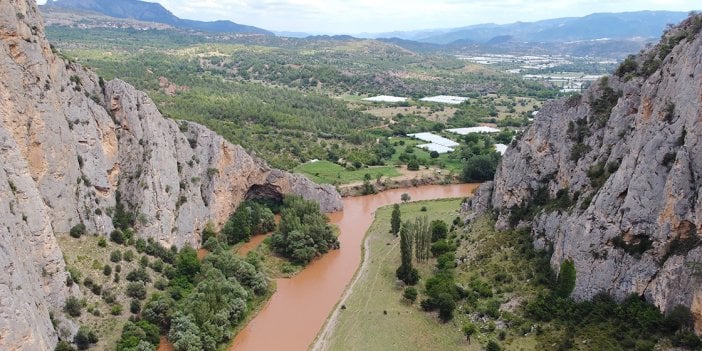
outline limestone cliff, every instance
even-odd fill
[[[93,73],[56,55],[45,39],[42,20],[33,0],[0,0],[0,272],[0,349],[37,350],[52,350],[58,338],[48,315],[51,310],[59,320],[65,297],[81,293],[66,286],[67,276],[61,252],[54,235],[67,232],[74,225],[83,222],[90,232],[105,235],[113,229],[111,216],[118,200],[134,215],[137,235],[154,238],[165,245],[200,244],[200,232],[209,220],[219,227],[243,199],[250,197],[279,197],[286,193],[295,193],[319,202],[323,211],[341,210],[341,198],[333,187],[316,185],[305,178],[269,168],[263,161],[198,124],[164,119],[148,96],[119,80],[104,82]],[[69,329],[76,327],[67,322],[60,324]]]
[[[551,263],[556,270],[565,259],[574,259],[578,279],[572,296],[578,299],[588,299],[603,291],[621,299],[631,293],[639,294],[665,311],[678,304],[689,306],[697,318],[699,332],[702,319],[702,249],[700,239],[702,227],[702,59],[702,16],[696,16],[669,30],[659,44],[626,61],[615,73],[595,84],[584,94],[551,102],[542,109],[533,123],[507,151],[498,169],[494,182],[483,185],[471,205],[474,211],[483,212],[493,209],[498,213],[498,227],[530,225],[536,246],[552,249]]]

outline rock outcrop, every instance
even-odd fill
[[[552,249],[551,264],[557,270],[564,260],[573,259],[578,273],[573,297],[587,300],[602,291],[620,299],[633,293],[643,296],[664,312],[679,304],[690,307],[697,320],[697,331],[702,327],[702,198],[702,52],[702,17],[698,15],[669,30],[658,45],[626,60],[614,74],[601,80],[582,95],[551,102],[541,110],[534,122],[507,151],[498,169],[494,183],[485,183],[472,202],[473,209],[482,213],[492,209],[498,214],[497,227],[531,226],[535,245]]]
[[[76,287],[66,287],[65,264],[54,234],[68,232],[72,226],[84,222],[89,232],[105,235],[114,229],[111,216],[118,203],[133,215],[137,235],[153,238],[165,245],[200,245],[200,232],[208,221],[220,227],[243,199],[254,197],[280,197],[287,193],[294,193],[319,202],[322,210],[328,212],[340,210],[343,202],[333,187],[317,185],[303,177],[272,169],[265,162],[200,125],[163,118],[155,105],[145,94],[118,80],[105,82],[93,73],[56,55],[44,37],[44,25],[33,0],[0,0],[0,161],[0,288],[0,348],[14,350],[50,350],[57,343],[57,334],[48,315],[53,311],[59,320],[66,296],[80,294]],[[69,334],[76,327],[67,321],[61,324]]]

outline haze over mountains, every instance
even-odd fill
[[[556,18],[534,22],[519,22],[502,25],[488,23],[468,26],[459,28],[402,32],[374,33],[362,33],[357,36],[369,38],[396,38],[434,44],[487,43],[509,40],[528,42],[559,42],[606,39],[658,38],[667,24],[677,23],[687,17],[687,13],[683,12],[659,11],[641,11],[637,12],[613,13],[596,13],[581,17]]]

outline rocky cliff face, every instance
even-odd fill
[[[531,225],[536,246],[552,249],[551,264],[557,270],[564,260],[573,259],[578,273],[573,297],[586,300],[603,291],[621,299],[631,293],[639,294],[655,304],[664,312],[678,304],[689,306],[698,320],[697,331],[702,326],[702,250],[700,238],[702,234],[702,94],[702,16],[689,19],[667,33],[660,44],[628,60],[612,75],[595,84],[582,95],[548,103],[529,128],[508,150],[496,174],[495,181],[482,186],[471,206],[477,213],[494,209],[498,214],[498,227]]]
[[[201,231],[208,220],[220,227],[243,199],[250,197],[280,197],[286,193],[294,193],[319,202],[323,211],[341,210],[341,198],[333,187],[316,185],[305,178],[269,168],[263,161],[198,124],[164,119],[148,96],[119,80],[104,82],[93,73],[54,54],[44,36],[44,27],[35,3],[27,0],[0,0],[0,161],[0,279],[0,349],[52,350],[58,338],[48,315],[53,310],[58,319],[67,295],[81,293],[68,289],[62,253],[53,235],[68,232],[73,225],[83,222],[90,232],[106,235],[113,230],[111,215],[118,201],[134,216],[137,235],[156,239],[165,245],[199,245]],[[60,324],[70,329],[74,326],[67,322]]]

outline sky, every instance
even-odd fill
[[[145,0],[159,3],[179,17],[200,20],[214,20],[227,19],[242,24],[252,25],[274,31],[304,32],[308,33],[353,34],[445,28],[452,28],[482,23],[510,23],[518,21],[529,22],[543,19],[585,15],[597,12],[618,12],[648,10],[688,11],[702,8],[699,0],[509,0],[233,0]]]

